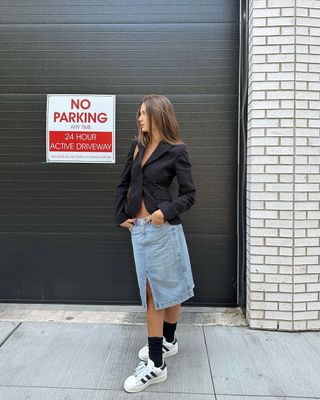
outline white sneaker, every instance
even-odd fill
[[[172,343],[166,341],[165,337],[163,337],[162,353],[163,358],[165,358],[169,357],[178,353],[178,342],[176,337]],[[148,360],[149,354],[149,349],[148,344],[141,348],[138,355],[141,360],[146,361]]]
[[[163,365],[160,367],[155,367],[154,362],[149,358],[147,364],[144,362],[140,362],[133,375],[129,376],[124,383],[124,389],[128,392],[138,392],[143,390],[150,385],[155,383],[159,383],[167,379],[167,365],[163,359]]]

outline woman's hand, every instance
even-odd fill
[[[133,226],[134,220],[135,219],[131,218],[128,219],[119,225],[122,227],[124,227],[128,229],[129,230],[131,230]]]
[[[150,215],[150,220],[156,225],[160,225],[164,223],[164,216],[161,210],[159,209],[158,209]]]

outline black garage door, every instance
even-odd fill
[[[1,136],[0,183],[0,254],[1,264],[0,301],[126,304],[140,304],[129,233],[115,226],[113,211],[114,189],[127,154],[130,140],[136,131],[135,114],[139,101],[146,93],[166,94],[174,104],[183,137],[189,148],[197,191],[197,202],[189,212],[182,216],[196,283],[195,297],[186,302],[192,305],[235,305],[237,281],[236,238],[237,151],[238,72],[239,48],[239,6],[237,0],[153,0],[149,1],[73,0],[2,0],[0,8],[1,63],[0,68],[0,132]],[[45,162],[46,97],[47,93],[96,94],[115,94],[117,98],[116,131],[116,164],[57,164]],[[174,181],[173,194],[178,189]]]

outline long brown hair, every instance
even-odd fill
[[[154,124],[159,131],[159,132],[163,141],[172,144],[176,144],[183,143],[182,139],[180,135],[179,128],[171,101],[166,96],[151,94],[152,95],[145,96],[140,103],[136,116],[136,120],[138,128],[138,133],[137,140],[142,143],[146,147],[150,143],[152,136],[152,131]],[[143,103],[146,105],[146,112],[149,124],[149,130],[146,134],[142,132],[138,119],[140,115],[140,110]]]

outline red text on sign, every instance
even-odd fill
[[[61,131],[49,131],[49,147],[50,151],[63,151],[98,152],[112,152],[112,132],[77,132],[77,133]]]

